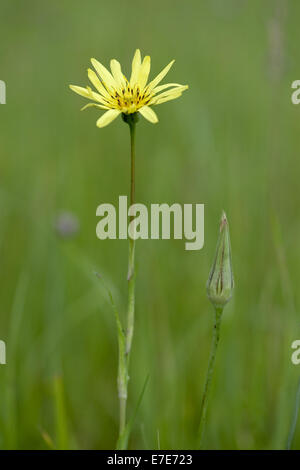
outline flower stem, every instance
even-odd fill
[[[128,307],[127,320],[126,343],[126,349],[127,361],[129,364],[129,357],[131,348],[134,326],[135,297],[135,240],[130,237],[129,240],[129,249],[128,270],[128,274],[127,278],[128,282]],[[135,202],[135,133],[136,125],[134,121],[129,123],[130,129],[131,151],[131,179],[130,202],[131,207]],[[133,217],[130,217],[130,222],[132,221]]]
[[[215,363],[217,347],[218,347],[220,332],[221,319],[223,308],[215,308],[215,321],[213,331],[213,335],[210,356],[205,385],[202,400],[200,412],[200,420],[198,436],[199,447],[202,448],[202,441],[205,427],[207,410],[209,396],[210,392],[213,373]]]
[[[131,350],[134,328],[135,300],[135,240],[130,235],[129,237],[128,277],[127,275],[128,287],[128,292],[127,325],[124,337],[124,345],[119,351],[118,391],[119,395],[120,407],[119,434],[118,445],[118,449],[126,449],[127,445],[127,436],[125,436],[126,426],[126,414],[128,390],[130,354]],[[122,118],[129,124],[130,131],[131,153],[131,177],[130,200],[130,206],[135,203],[135,140],[136,118],[133,114]],[[130,222],[132,222],[133,218],[131,215]]]

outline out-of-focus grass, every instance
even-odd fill
[[[113,448],[117,437],[118,407],[116,388],[117,344],[113,314],[107,295],[93,274],[98,270],[109,284],[120,312],[126,308],[127,241],[97,241],[95,209],[102,202],[116,203],[119,195],[129,192],[129,132],[120,119],[104,130],[96,129],[97,110],[78,111],[85,101],[68,91],[68,83],[87,85],[86,69],[93,55],[107,65],[110,58],[117,57],[129,72],[131,58],[136,46],[152,56],[153,76],[172,58],[177,58],[169,80],[191,85],[181,99],[156,108],[161,122],[155,126],[141,120],[137,130],[137,200],[147,204],[158,202],[205,202],[205,248],[198,252],[186,252],[182,241],[142,241],[138,242],[137,317],[131,368],[129,411],[133,412],[147,374],[150,378],[130,441],[131,448],[158,448],[158,434],[161,448],[194,447],[198,415],[211,338],[212,312],[205,293],[205,284],[214,252],[219,214],[225,208],[230,222],[236,288],[234,298],[225,310],[204,445],[208,448],[276,449],[285,447],[300,368],[290,364],[291,342],[299,337],[299,170],[299,109],[290,102],[290,83],[299,77],[297,41],[299,9],[298,3],[228,0],[178,2],[169,0],[151,6],[138,2],[61,1],[50,2],[6,0],[1,2],[0,57],[0,78],[7,83],[7,104],[0,107],[0,236],[1,252],[0,275],[0,338],[7,341],[7,366],[0,366],[0,448],[45,448],[47,443],[74,448]],[[57,213],[66,208],[80,218],[80,233],[72,240],[59,240],[52,227]],[[300,448],[300,430],[298,425],[293,447]]]

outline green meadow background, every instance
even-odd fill
[[[155,126],[141,118],[137,130],[137,201],[144,203],[205,203],[205,245],[201,251],[184,251],[184,240],[149,240],[137,242],[137,280],[136,323],[130,376],[129,415],[134,411],[146,377],[150,378],[134,425],[129,445],[131,449],[163,449],[194,448],[213,325],[213,310],[206,296],[206,282],[215,251],[221,210],[226,210],[230,225],[236,291],[224,314],[204,443],[206,449],[284,449],[293,412],[300,367],[291,364],[291,343],[300,338],[299,286],[300,266],[299,174],[300,108],[291,103],[291,83],[300,78],[299,33],[300,4],[295,0],[209,0],[145,2],[137,1],[62,0],[53,2],[1,0],[0,77],[7,84],[7,104],[0,107],[0,338],[7,343],[7,365],[0,365],[0,449],[114,449],[118,432],[117,368],[117,338],[113,312],[106,292],[94,271],[99,272],[111,290],[122,318],[127,308],[127,241],[96,239],[96,206],[105,202],[117,204],[119,195],[129,194],[129,128],[119,119],[103,130],[94,125],[101,113],[95,109],[79,112],[87,101],[68,90],[69,83],[86,86],[89,59],[94,56],[107,66],[111,57],[119,60],[128,75],[135,48],[152,57],[151,78],[173,58],[177,59],[166,80],[190,85],[180,99],[156,107],[160,122]],[[58,215],[67,211],[77,218],[81,229],[71,239],[58,236],[55,226]],[[300,426],[299,422],[292,448],[300,449]]]

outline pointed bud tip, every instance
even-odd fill
[[[227,224],[228,226],[228,222],[226,214],[224,210],[222,212],[220,223],[220,233]]]

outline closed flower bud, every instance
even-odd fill
[[[229,229],[227,218],[225,213],[223,211],[220,224],[220,231],[214,262],[207,283],[207,294],[209,299],[216,308],[223,308],[224,306],[231,298],[234,285],[231,256],[231,251]]]

